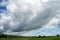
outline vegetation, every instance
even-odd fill
[[[57,34],[57,37],[59,37],[59,34]]]
[[[1,34],[0,36],[0,40],[60,40],[60,37],[58,33],[57,36],[43,36],[39,35],[38,37],[33,36],[35,37],[29,37],[17,36],[7,35]]]

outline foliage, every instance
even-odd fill
[[[60,35],[58,34],[57,35],[58,38]]]
[[[33,36],[35,37],[29,37],[17,36],[8,35],[0,34],[0,40],[60,40],[60,35],[59,37],[57,36],[43,36],[39,35],[38,37]]]

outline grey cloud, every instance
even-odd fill
[[[33,16],[33,9],[30,7],[27,12],[23,11],[20,7],[21,7],[22,4],[17,4],[17,7],[18,7],[17,11],[14,11],[14,13],[11,12],[11,13],[8,15],[11,16],[11,19],[9,21],[7,21],[7,23],[5,23],[3,25],[4,26],[4,29],[6,32],[7,30],[11,30],[12,32],[20,32],[20,31],[30,31],[30,30],[35,30],[35,29],[42,28],[43,25],[47,24],[52,18],[55,17],[56,14],[57,14],[58,12],[56,13],[57,10],[60,10],[60,5],[59,4],[60,4],[60,1],[59,0],[49,0],[49,2],[47,4],[44,4],[43,11],[41,12],[41,11],[39,11],[36,13],[37,15],[36,17],[29,21],[27,20],[30,19],[31,16]],[[9,24],[11,21],[13,21],[13,23],[15,23],[14,25],[12,25],[12,27],[10,26],[10,24]],[[15,4],[17,3],[17,2]],[[20,9],[19,8],[20,8]],[[22,11],[22,12],[21,11]],[[16,24],[16,25],[15,25]]]
[[[28,15],[32,14],[31,15],[33,14],[30,12],[28,12],[29,14],[24,13],[24,10],[21,14],[20,12],[16,13],[14,13],[16,14],[12,16],[15,17],[12,19],[18,22],[20,24],[16,25],[16,28],[13,28],[12,31],[19,31],[17,32],[21,31],[25,31],[32,30],[39,28],[40,28],[44,25],[48,23],[56,14],[55,11],[59,9],[59,5],[54,5],[58,3],[55,3],[58,1],[53,1],[51,0],[45,7],[43,11],[44,12],[39,13],[41,12],[38,12],[39,14],[37,17],[28,22],[27,23],[28,18],[29,20]],[[58,6],[58,7],[57,8],[57,6]],[[19,11],[20,11],[20,10],[19,9]]]
[[[25,31],[25,30],[28,31],[28,30],[32,30],[32,29],[34,30],[35,29],[42,27],[42,25],[44,25],[44,24],[48,23],[49,20],[51,20],[51,18],[53,17],[54,14],[51,13],[52,12],[51,9],[50,9],[51,7],[50,8],[48,6],[51,6],[48,3],[46,7],[44,10],[41,14],[39,14],[37,17],[29,22],[25,21],[28,20],[29,18],[27,18],[27,15],[29,15],[29,14],[20,13],[20,16],[19,13],[16,16],[14,15],[15,17],[17,16],[17,18],[14,19],[16,19],[19,20],[20,23],[21,18],[23,20],[21,24],[17,25],[17,28],[14,29],[12,30],[19,31],[20,30],[21,31],[22,30],[22,31]],[[19,16],[18,16],[19,15]],[[22,17],[21,17],[22,16]]]

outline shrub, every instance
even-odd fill
[[[57,37],[59,37],[59,34],[57,34]]]

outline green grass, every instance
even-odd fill
[[[0,38],[0,40],[60,40],[60,37],[52,37],[40,38],[31,38],[33,37],[29,38],[30,37],[24,38],[25,37],[19,38],[20,37],[16,38],[18,37],[14,37],[12,38]]]

